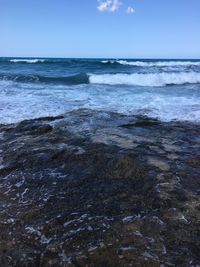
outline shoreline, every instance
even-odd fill
[[[196,266],[200,263],[198,252],[200,245],[199,231],[200,227],[200,182],[198,178],[200,174],[200,128],[198,123],[166,122],[141,116],[129,116],[108,112],[103,112],[84,109],[79,109],[60,116],[41,118],[23,121],[19,123],[6,125],[0,125],[0,193],[1,197],[0,246],[0,263],[4,266],[79,266],[128,266],[133,263],[137,266]]]
[[[177,119],[169,120],[161,120],[159,117],[146,115],[147,114],[133,113],[125,113],[100,109],[88,108],[83,108],[78,108],[73,109],[54,115],[46,115],[37,117],[21,119],[22,120],[5,123],[6,122],[0,122],[0,128],[10,126],[10,127],[14,126],[14,127],[22,123],[30,123],[35,121],[39,121],[50,122],[61,120],[66,118],[67,114],[70,116],[74,114],[80,113],[80,115],[85,113],[92,114],[107,114],[111,116],[117,116],[120,118],[124,118],[126,122],[130,123],[140,121],[147,121],[147,125],[149,120],[150,121],[158,123],[156,124],[163,125],[179,125],[182,127],[193,127],[195,128],[200,126],[200,121],[194,120],[195,121],[187,120],[181,120]],[[122,125],[118,125],[122,127],[124,126]]]

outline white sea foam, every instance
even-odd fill
[[[113,64],[117,62],[116,60],[104,60],[100,62],[105,64],[109,63]]]
[[[47,86],[43,84],[37,83],[33,85],[28,83],[17,83],[13,81],[0,81],[0,123],[9,123],[18,122],[25,119],[30,119],[38,117],[55,116],[65,112],[80,108],[87,108],[95,110],[118,112],[125,115],[140,114],[158,118],[164,121],[170,121],[172,120],[200,122],[200,84],[185,85],[181,86],[161,87],[121,86],[117,86],[90,84],[77,85],[73,86],[59,85],[51,85]],[[83,127],[89,127],[87,124]]]
[[[90,74],[89,76],[89,80],[91,84],[99,84],[116,85],[149,86],[155,86],[157,87],[169,85],[195,84],[200,83],[200,73],[194,72],[182,72],[178,73],[157,73],[141,74],[137,73],[129,74],[105,74],[101,75],[97,74]]]
[[[42,63],[46,61],[43,59],[11,59],[10,62],[15,63]]]
[[[107,64],[105,63],[117,63],[123,65],[135,66],[142,67],[158,67],[175,66],[200,66],[200,61],[153,61],[155,62],[147,61],[136,61],[118,60],[105,60],[100,62]]]

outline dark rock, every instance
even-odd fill
[[[67,266],[71,267],[80,266],[96,267],[105,266],[179,266],[183,267],[200,265],[199,249],[200,245],[200,196],[199,139],[200,129],[198,125],[186,124],[176,122],[165,123],[142,117],[124,116],[114,113],[107,114],[83,109],[68,113],[63,116],[44,118],[26,121],[16,124],[0,126],[1,137],[0,142],[0,266]],[[131,126],[130,121],[134,122]]]
[[[146,119],[139,120],[135,122],[121,125],[121,127],[127,128],[136,127],[152,127],[159,126],[161,123],[157,120],[150,119],[148,118],[144,118]]]
[[[16,128],[16,130],[18,133],[23,132],[27,134],[35,135],[39,135],[48,133],[48,132],[52,131],[53,127],[47,124],[45,124],[38,122],[34,122],[29,124],[29,123],[25,121],[25,122],[20,123]]]

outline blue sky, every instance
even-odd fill
[[[0,0],[0,34],[1,38],[0,47],[0,56],[61,57],[108,57],[149,58],[200,58],[200,0],[98,0]]]

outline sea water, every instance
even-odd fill
[[[154,60],[150,59],[146,60],[132,59],[68,59],[34,58],[0,58],[0,123],[9,123],[18,122],[25,119],[30,119],[45,116],[53,116],[81,108],[97,110],[117,112],[123,114],[133,115],[138,114],[156,118],[163,121],[181,121],[200,122],[200,60]]]

